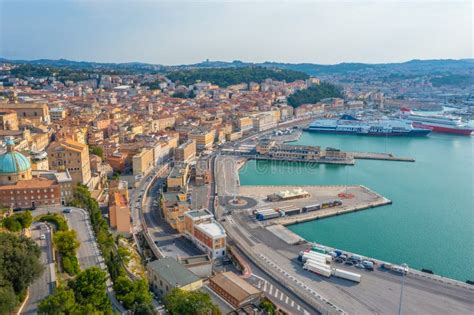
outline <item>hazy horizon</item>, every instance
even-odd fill
[[[399,2],[386,0],[372,1],[255,1],[194,2],[190,1],[140,1],[136,2],[112,1],[32,1],[24,0],[16,1],[0,0],[0,56],[9,59],[65,59],[79,61],[117,63],[135,62],[166,65],[194,64],[206,60],[230,62],[236,60],[258,63],[266,62],[330,64],[347,63],[395,63],[418,59],[424,60],[441,59],[473,59],[473,2],[464,0]]]

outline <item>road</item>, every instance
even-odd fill
[[[77,251],[77,255],[81,269],[85,269],[96,266],[106,272],[108,276],[107,285],[107,293],[114,309],[120,313],[125,313],[126,311],[121,304],[117,301],[106,265],[97,245],[95,237],[93,233],[88,214],[86,210],[80,208],[70,207],[52,206],[54,207],[40,208],[36,209],[33,213],[34,216],[45,214],[49,212],[54,213],[62,213],[65,207],[73,210],[69,213],[63,213],[68,223],[69,227],[77,232],[77,236],[80,243],[80,247]]]
[[[31,237],[37,244],[41,250],[40,260],[44,266],[43,272],[39,278],[35,280],[28,290],[28,298],[20,314],[36,314],[39,302],[52,293],[55,287],[55,269],[53,257],[53,250],[51,229],[46,223],[38,222],[34,222],[31,227]],[[45,239],[41,240],[39,236],[43,234],[45,235]]]
[[[357,285],[348,281],[332,277],[328,279],[303,270],[301,266],[295,259],[300,250],[307,249],[309,245],[289,245],[285,243],[262,226],[251,221],[246,210],[237,210],[226,216],[224,224],[229,237],[234,240],[245,253],[252,254],[251,260],[267,273],[278,278],[278,282],[294,290],[295,294],[325,306],[326,301],[338,308],[350,314],[386,313],[391,314],[398,312],[401,283],[401,277],[391,273],[377,270],[373,272],[357,270],[357,274],[363,272],[363,280]],[[410,273],[405,279],[403,305],[404,312],[416,314],[465,314],[474,312],[474,290],[468,288],[425,278]],[[229,182],[231,186],[235,181],[229,178],[233,173],[228,157],[223,163],[217,157],[216,166],[216,183],[219,199],[230,190],[226,186]]]

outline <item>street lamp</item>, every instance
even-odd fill
[[[408,272],[408,265],[405,263],[404,263],[401,265],[403,268],[401,283],[401,288],[399,304],[399,310],[398,314],[401,315],[402,311],[402,300],[403,296],[404,282],[405,277]]]

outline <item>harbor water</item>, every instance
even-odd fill
[[[406,263],[414,269],[430,269],[436,274],[463,281],[474,279],[474,137],[457,136],[433,133],[426,137],[415,138],[407,137],[376,137],[322,134],[305,132],[295,144],[327,146],[349,151],[385,152],[417,159],[415,163],[385,161],[357,160],[355,166],[319,165],[261,161],[250,161],[240,170],[240,184],[246,185],[364,185],[392,200],[394,204],[321,220],[292,225],[288,228],[307,240],[395,263]]]

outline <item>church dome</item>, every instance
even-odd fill
[[[11,173],[22,173],[27,171],[31,169],[31,165],[30,160],[20,153],[10,149],[5,153],[0,156],[0,174]],[[7,148],[14,144],[7,141]]]

